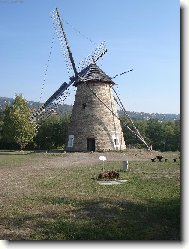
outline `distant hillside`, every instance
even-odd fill
[[[10,105],[12,104],[14,100],[13,98],[1,97],[0,98],[0,112],[3,112],[4,111],[7,104]],[[72,109],[72,105],[69,105],[65,104],[63,105],[59,105],[56,110],[58,114],[71,113]],[[29,108],[30,107],[33,111],[34,109],[36,110],[43,104],[41,103],[32,101],[28,101]]]
[[[127,113],[132,119],[141,120],[157,119],[161,121],[169,121],[180,120],[180,114],[169,114],[153,113],[137,112],[131,111],[127,111]],[[12,104],[14,100],[13,98],[1,97],[0,98],[0,112],[2,113],[4,110],[7,104]],[[72,105],[69,105],[65,104],[63,105],[59,105],[57,109],[57,112],[58,114],[71,113],[72,109]],[[29,101],[28,100],[28,104],[31,109],[38,109],[39,105],[39,102]],[[119,115],[124,115],[124,113],[122,111],[118,111]]]
[[[139,112],[129,111],[127,112],[129,116],[133,119],[141,120],[145,120],[156,119],[160,121],[169,121],[180,120],[180,114],[171,114],[155,113],[151,113]],[[119,111],[119,115],[123,115],[125,114],[121,111]]]

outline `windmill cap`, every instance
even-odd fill
[[[106,74],[94,63],[92,63],[81,71],[78,75],[78,79],[74,84],[74,86],[76,86],[81,83],[90,81],[91,82],[101,82],[108,83],[113,85],[115,84],[110,77]]]

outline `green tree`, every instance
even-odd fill
[[[179,150],[180,152],[180,140],[181,136],[180,125],[180,120],[172,121],[163,121],[163,122],[156,119],[146,120],[137,120],[133,119],[135,125],[147,143],[148,145],[152,145],[154,150],[167,151],[175,151]],[[129,124],[128,119],[125,117],[121,117],[121,122],[124,136],[126,143],[127,147],[129,145],[133,145],[136,147],[140,147],[142,146],[142,142],[133,134],[128,130],[124,124],[125,122]]]
[[[36,132],[34,124],[32,124],[29,120],[29,119],[31,115],[31,111],[28,106],[26,101],[21,95],[17,95],[14,101],[12,106],[6,106],[5,112],[4,113],[4,117],[2,129],[2,139],[7,142],[10,143],[14,143],[18,144],[20,149],[24,149],[27,144],[32,142],[34,138]]]
[[[180,135],[181,137],[180,130],[180,121],[176,120],[178,121],[170,122],[166,122],[164,125],[164,131],[166,144],[165,145],[165,151],[173,151],[180,150]]]
[[[176,120],[175,123],[174,132],[175,136],[174,139],[175,149],[179,151],[180,151],[181,143],[181,133],[180,120]]]
[[[154,119],[150,120],[149,119],[146,130],[146,135],[150,141],[150,144],[152,144],[154,150],[158,150],[163,151],[165,150],[166,139],[164,125],[161,121]]]
[[[147,125],[146,132],[146,138],[147,136],[150,141],[150,142],[153,146],[153,149],[163,151],[173,151],[180,150],[180,121],[173,121],[163,122],[156,120],[149,120]]]
[[[0,122],[3,121],[4,115],[2,110],[0,110]]]
[[[134,146],[138,148],[145,147],[144,143],[133,133],[127,128],[125,124],[126,124],[134,131],[135,131],[131,122],[125,117],[121,117],[121,122],[124,138],[127,146],[132,145],[130,146]],[[143,138],[144,138],[147,143],[149,143],[149,139],[146,138],[146,132],[147,122],[143,120],[135,120],[133,117],[133,121],[135,126],[138,130]]]
[[[63,148],[65,145],[66,144],[68,127],[70,122],[70,115],[68,114],[65,114],[62,116],[55,115],[57,116],[52,115],[45,120],[39,127],[35,142],[40,149],[51,149],[61,147]]]

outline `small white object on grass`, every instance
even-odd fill
[[[99,159],[100,160],[104,161],[107,160],[105,156],[100,156]]]
[[[122,183],[124,183],[128,181],[129,180],[123,180],[119,179],[121,180],[118,179],[117,182]]]
[[[122,183],[115,181],[114,181],[99,181],[97,182],[101,185],[118,185]]]
[[[101,156],[100,155],[99,160],[102,160],[103,162],[103,172],[104,170],[104,161],[106,160],[107,160],[105,156]]]

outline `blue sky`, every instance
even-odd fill
[[[180,2],[175,0],[99,0],[93,1],[87,0],[0,0],[0,96],[9,97],[14,97],[16,93],[22,93],[27,100],[39,101],[52,40],[54,30],[50,13],[57,7],[60,9],[62,17],[65,21],[65,29],[76,64],[92,52],[101,41],[106,41],[108,53],[97,63],[110,77],[133,68],[133,72],[115,78],[116,88],[125,107],[129,111],[168,113],[180,113]],[[45,101],[64,81],[68,81],[69,77],[58,39],[55,37],[41,100]],[[75,90],[73,86],[70,97],[64,103],[73,105]],[[91,43],[86,37],[90,38],[94,42]],[[79,30],[82,35],[78,33],[75,29]]]

